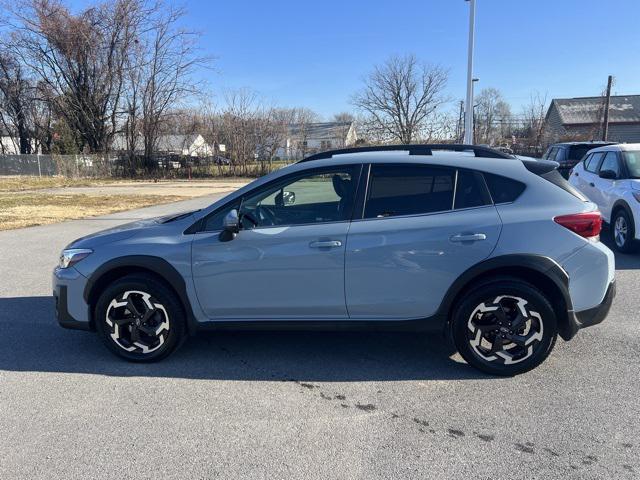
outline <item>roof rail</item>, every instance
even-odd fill
[[[460,152],[472,151],[476,157],[513,159],[513,156],[488,147],[462,144],[413,144],[409,145],[393,145],[371,146],[359,147],[331,150],[311,155],[299,161],[298,163],[316,160],[332,158],[335,155],[339,155],[357,153],[386,151],[408,151],[410,155],[433,155],[433,150],[444,150]]]

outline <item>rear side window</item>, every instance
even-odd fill
[[[491,198],[488,192],[484,181],[480,173],[467,170],[458,170],[454,208],[459,209],[477,207],[491,204]]]
[[[597,146],[591,145],[572,145],[569,150],[569,159],[578,161],[582,159],[587,152]]]
[[[525,185],[518,181],[494,174],[485,173],[484,176],[492,198],[495,204],[508,203],[515,201],[525,189]]]
[[[375,165],[371,167],[370,181],[365,209],[364,218],[381,218],[393,216],[420,214],[451,210],[453,205],[455,174],[455,169],[423,165]]]

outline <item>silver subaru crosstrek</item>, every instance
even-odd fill
[[[613,253],[599,241],[601,218],[597,208],[558,174],[555,162],[522,160],[487,148],[458,145],[414,145],[348,149],[317,154],[259,179],[202,210],[127,224],[76,240],[64,250],[52,278],[58,321],[64,327],[97,331],[111,351],[130,361],[152,361],[168,356],[187,335],[206,329],[276,328],[405,329],[445,332],[468,363],[490,374],[514,375],[534,368],[550,354],[558,335],[568,341],[582,328],[599,323],[606,317],[615,294]]]

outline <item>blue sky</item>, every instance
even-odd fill
[[[281,106],[306,106],[329,118],[333,113],[350,109],[349,98],[362,84],[362,79],[373,66],[393,54],[415,53],[422,60],[448,68],[450,72],[447,94],[455,101],[463,98],[465,89],[468,16],[468,3],[462,0],[427,0],[381,1],[377,0],[269,1],[225,1],[185,0],[188,13],[185,24],[202,32],[203,51],[217,57],[214,71],[206,73],[214,94],[219,100],[223,89],[247,87],[260,93],[265,99]],[[535,89],[552,97],[599,95],[609,74],[616,76],[615,93],[640,95],[640,0],[477,0],[475,76],[481,80],[476,88],[493,87],[500,89],[516,113]]]

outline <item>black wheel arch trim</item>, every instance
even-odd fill
[[[633,213],[630,207],[626,201],[622,199],[618,199],[613,205],[611,209],[611,216],[608,223],[612,224],[614,220],[613,215],[617,208],[621,208],[625,210],[635,230],[635,220],[633,216]]]
[[[449,288],[438,310],[437,315],[449,317],[455,305],[454,303],[459,295],[466,289],[473,286],[473,282],[487,274],[503,271],[507,269],[523,269],[533,271],[543,276],[553,284],[555,290],[559,292],[566,307],[566,313],[562,311],[558,323],[558,329],[561,336],[566,340],[572,338],[579,328],[574,322],[573,306],[569,292],[569,277],[566,271],[554,260],[546,256],[533,254],[506,254],[487,259],[473,266],[460,275]]]
[[[194,332],[197,328],[197,322],[193,313],[192,306],[187,294],[185,281],[182,275],[167,261],[160,257],[145,255],[129,255],[127,256],[119,257],[106,262],[94,271],[89,277],[84,288],[83,295],[85,302],[90,305],[96,293],[95,288],[100,285],[100,280],[110,273],[116,270],[129,268],[132,269],[131,274],[137,273],[136,269],[140,269],[148,271],[156,275],[169,284],[178,296],[181,304],[183,307],[187,324],[186,326],[188,334]],[[93,317],[93,311],[90,316]]]

